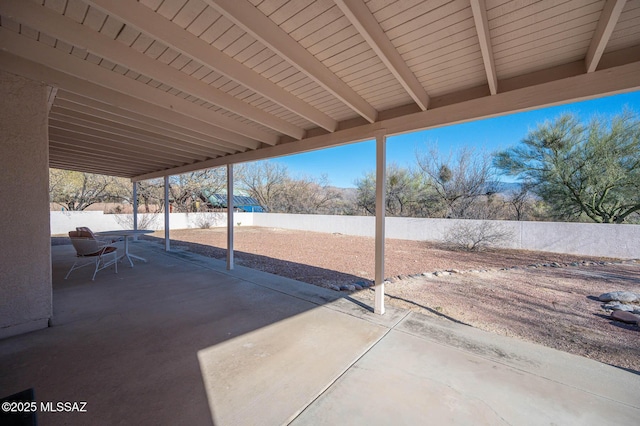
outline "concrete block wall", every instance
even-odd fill
[[[97,232],[119,229],[133,229],[132,215],[105,214],[99,211],[80,212],[58,211],[51,211],[50,215],[51,227],[51,235],[64,235],[80,226],[86,226]],[[213,227],[226,226],[226,213],[170,213],[170,229],[181,229],[200,228],[203,221],[209,221]],[[143,229],[164,230],[164,213],[156,214],[138,214],[138,228]],[[243,226],[251,226],[253,222],[253,213],[234,213],[234,223],[240,222]]]
[[[511,234],[512,238],[504,242],[501,247],[508,248],[546,251],[581,255],[625,258],[640,258],[640,225],[619,225],[584,223],[534,222],[514,221],[492,221],[492,223]],[[307,215],[267,213],[234,213],[235,225],[279,228],[371,237],[375,237],[375,218],[362,216]],[[484,221],[474,220],[466,220],[387,217],[386,222],[386,238],[426,241],[443,241],[446,234],[453,228],[461,224],[479,225]],[[115,229],[131,228],[132,221],[130,215],[106,215],[101,212],[51,212],[51,234],[64,234],[78,226],[88,226],[97,232]],[[199,228],[203,218],[212,221],[212,226],[226,226],[226,213],[170,213],[170,229]],[[140,214],[138,227],[157,230],[164,229],[164,219],[162,214],[148,216]]]
[[[501,246],[507,248],[544,251],[582,255],[622,258],[640,258],[640,225],[625,225],[581,223],[506,221],[491,221],[513,236]],[[255,213],[253,222],[254,226],[258,226],[345,234],[371,237],[375,236],[375,217],[347,216],[301,215],[266,213]],[[450,229],[461,224],[479,225],[483,221],[469,220],[387,217],[385,226],[387,238],[433,241],[442,241]]]

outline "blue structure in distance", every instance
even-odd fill
[[[234,208],[241,210],[245,212],[264,212],[264,210],[255,198],[246,196],[235,196],[234,194],[233,200]],[[210,205],[215,208],[227,208],[227,194],[214,194],[207,196],[204,193],[203,196]]]

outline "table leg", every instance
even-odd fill
[[[129,236],[127,235],[123,238],[125,238],[124,243],[124,251],[123,259],[125,256],[128,260],[132,268],[134,265],[132,259],[133,258],[135,258],[143,261],[146,262],[146,259],[136,255],[130,254],[128,248],[128,244]]]

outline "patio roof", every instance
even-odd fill
[[[137,180],[311,150],[387,135],[406,132],[640,88],[640,0],[522,2],[499,0],[442,1],[430,0],[264,0],[3,0],[0,4],[0,68],[50,85],[49,164],[53,167],[128,177]]]

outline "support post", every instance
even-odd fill
[[[137,186],[137,181],[133,181],[133,198],[132,202],[133,210],[133,229],[136,230],[138,229],[138,203],[137,190],[138,184]]]
[[[376,221],[375,244],[375,291],[374,312],[381,315],[385,313],[384,300],[384,265],[385,259],[384,255],[385,239],[385,213],[386,201],[385,197],[386,193],[386,135],[382,134],[376,135]]]
[[[165,212],[164,219],[165,225],[164,223],[165,233],[165,251],[170,251],[170,223],[169,216],[170,212],[169,193],[169,176],[164,176],[164,194]]]
[[[233,191],[233,164],[227,164],[227,259],[227,270],[234,270],[234,214]]]

